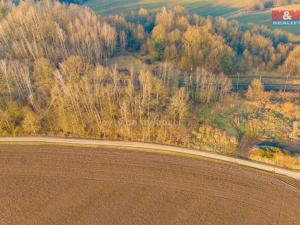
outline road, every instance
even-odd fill
[[[63,144],[85,145],[90,146],[101,146],[114,147],[131,148],[140,149],[155,150],[161,152],[177,153],[203,157],[222,161],[240,165],[257,169],[281,175],[284,175],[295,179],[300,180],[300,172],[293,171],[269,165],[262,164],[255,162],[222,155],[206,152],[199,151],[185,148],[154,144],[144,143],[131,142],[113,141],[95,140],[85,139],[72,139],[60,138],[38,137],[4,137],[0,139],[0,143],[40,143]]]
[[[287,84],[289,85],[281,84],[264,84],[264,90],[267,92],[272,92],[270,91],[277,92],[284,92],[299,93],[300,91],[300,85],[295,85]],[[249,85],[250,84],[241,84],[237,85],[236,83],[233,83],[232,88],[233,91],[244,91],[248,89]]]

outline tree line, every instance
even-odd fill
[[[205,18],[198,15],[191,15],[182,7],[178,6],[171,9],[163,9],[157,12],[149,12],[145,9],[126,17],[130,21],[134,21],[142,25],[147,35],[144,43],[141,47],[141,53],[149,56],[150,60],[155,61],[168,61],[173,63],[182,70],[194,70],[199,66],[216,73],[234,74],[238,72],[243,73],[247,73],[255,68],[260,71],[275,71],[279,73],[289,73],[294,76],[299,75],[299,70],[298,65],[292,62],[300,59],[296,56],[299,49],[297,44],[299,41],[299,36],[279,30],[272,30],[262,25],[255,25],[241,26],[237,21],[233,20],[229,21],[221,17],[214,18],[210,17]]]
[[[266,93],[260,80],[254,80],[246,93],[231,93],[231,80],[225,75],[241,71],[249,71],[254,67],[263,70],[280,70],[284,68],[291,70],[291,74],[298,74],[300,68],[297,62],[299,49],[293,42],[295,37],[280,31],[271,31],[266,28],[258,26],[243,28],[235,21],[230,21],[220,18],[206,18],[188,14],[184,8],[164,9],[158,12],[152,12],[142,9],[125,17],[118,15],[106,17],[100,17],[87,8],[50,1],[32,2],[25,1],[17,5],[7,3],[2,5],[0,25],[0,136],[42,135],[140,141],[186,146],[224,153],[233,154],[249,150],[253,145],[263,140],[288,140],[291,128],[291,121],[299,116],[299,103],[297,95],[278,94]],[[119,71],[117,65],[109,67],[107,63],[112,57],[135,54],[147,63],[157,66],[155,70],[129,68],[129,72]]]
[[[260,1],[253,2],[255,3],[249,8],[253,10],[257,10],[259,11],[269,9],[275,7],[283,6],[284,5],[295,4],[299,4],[300,2],[299,0],[260,0]]]

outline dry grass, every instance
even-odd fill
[[[149,66],[145,64],[138,58],[131,55],[124,55],[126,56],[121,56],[115,57],[108,59],[108,66],[113,68],[116,65],[119,70],[126,69],[130,70],[132,67],[134,70],[134,72],[140,72],[141,70],[145,70],[149,69]]]
[[[262,156],[261,151],[256,149],[257,150],[253,150],[250,154],[250,158],[253,160],[262,162],[287,168],[292,169],[300,170],[300,159],[299,157],[295,157],[287,153],[281,152],[283,151],[278,151],[273,153],[267,157],[268,156]]]
[[[293,10],[299,10],[300,8],[300,4],[291,4],[293,5],[289,5],[277,7],[274,9],[279,10],[288,10],[286,9]]]

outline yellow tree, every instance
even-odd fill
[[[202,125],[197,132],[193,132],[198,142],[200,148],[204,150],[217,152],[222,153],[230,153],[230,154],[235,152],[238,144],[237,139],[233,136],[229,136],[226,132],[216,128],[209,125]]]
[[[175,124],[178,123],[180,126],[183,120],[184,121],[186,118],[188,111],[188,99],[186,91],[184,88],[181,88],[172,98],[170,103],[168,112],[169,112],[173,120],[174,125]]]
[[[246,96],[249,100],[256,101],[265,101],[267,100],[269,95],[264,90],[264,86],[261,82],[261,81],[257,79],[253,79],[251,83],[246,94]]]

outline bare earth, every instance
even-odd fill
[[[153,153],[146,153],[103,148],[68,147],[45,145],[41,146],[37,145],[0,145],[0,225],[7,225],[105,225],[192,225],[196,224],[227,225],[249,224],[250,225],[291,224],[300,225],[300,182],[292,179],[276,177],[256,170],[204,160],[200,160]]]

